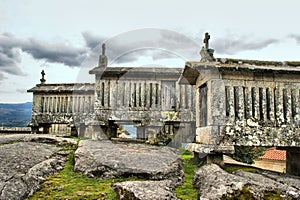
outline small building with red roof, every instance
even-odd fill
[[[277,147],[273,147],[266,150],[264,155],[256,159],[255,162],[254,166],[257,167],[273,171],[280,172],[285,172],[286,168],[286,151],[284,150],[279,150],[275,148]]]

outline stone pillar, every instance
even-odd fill
[[[286,173],[292,175],[300,176],[300,148],[287,148],[286,151]]]
[[[144,126],[141,126],[137,127],[137,139],[143,139],[144,141],[145,137],[145,127]]]

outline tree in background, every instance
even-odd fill
[[[233,156],[233,160],[234,159],[241,162],[249,164],[253,164],[255,159],[259,157],[260,156],[264,155],[264,153],[267,148],[263,147],[257,147],[239,146],[235,146],[235,152]]]

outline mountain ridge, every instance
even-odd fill
[[[0,124],[1,126],[12,127],[20,127],[27,126],[28,124],[31,120],[32,106],[32,102],[27,102],[25,103],[0,103]]]

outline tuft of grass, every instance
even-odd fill
[[[194,188],[193,183],[194,171],[202,165],[203,165],[203,163],[199,163],[194,160],[192,154],[188,151],[183,151],[185,152],[181,153],[181,157],[183,160],[184,164],[183,168],[185,175],[185,180],[182,186],[178,186],[175,190],[175,191],[177,198],[184,200],[188,200],[197,199],[199,198],[199,194],[197,189]]]

